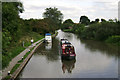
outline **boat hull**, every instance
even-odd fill
[[[61,58],[61,59],[72,60],[70,59],[75,59],[76,57],[76,56],[64,55],[62,53]]]

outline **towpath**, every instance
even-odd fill
[[[8,67],[3,70],[2,71],[2,78],[5,78],[7,75],[8,71],[11,71],[13,67],[17,64],[18,61],[22,59],[23,56],[24,58],[24,56],[32,47],[36,46],[37,43],[41,42],[44,38],[34,43],[28,47],[18,55],[10,61],[9,65],[8,66]]]

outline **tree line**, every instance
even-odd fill
[[[108,21],[104,19],[101,19],[101,23],[99,18],[95,19],[95,21],[90,21],[90,19],[86,16],[81,16],[80,19],[79,23],[75,23],[70,19],[65,20],[63,23],[63,25],[61,29],[65,31],[72,32],[78,34],[78,35],[81,39],[85,39],[94,40],[102,41],[115,44],[118,45],[120,45],[120,21],[119,21],[116,19],[112,20],[114,19],[109,19]]]
[[[19,54],[20,52],[21,51],[25,49],[22,47],[22,43],[24,40],[28,41],[26,45],[29,45],[30,39],[29,41],[30,37],[32,37],[36,36],[38,40],[39,38],[40,40],[39,36],[40,38],[39,34],[40,35],[44,36],[46,32],[47,34],[48,32],[52,34],[56,31],[55,30],[59,29],[60,26],[63,18],[63,14],[57,9],[59,8],[53,7],[55,8],[49,7],[51,8],[46,8],[44,13],[40,13],[43,14],[43,19],[24,19],[20,18],[19,14],[24,12],[24,8],[22,3],[18,1],[19,2],[3,2],[2,5],[2,67],[5,68],[9,63],[12,59],[13,58]],[[32,36],[33,35],[35,36]]]

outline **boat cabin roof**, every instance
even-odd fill
[[[46,33],[45,36],[51,36],[51,34],[50,33]]]
[[[68,41],[62,41],[62,44],[72,44]]]

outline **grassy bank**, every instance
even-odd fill
[[[115,35],[117,36],[112,36],[108,38],[105,42],[110,43],[114,45],[116,45],[120,46],[120,36],[119,36]]]
[[[15,66],[14,66],[10,72],[12,74],[16,71],[26,58],[27,56],[28,58],[28,56],[35,47],[35,46],[31,48],[29,52],[28,52],[24,55],[23,59],[19,60]],[[2,80],[7,80],[11,78],[11,76],[7,75],[9,76],[7,76]],[[54,33],[56,34],[52,34],[55,36],[57,36],[58,32]],[[36,44],[37,46],[40,42]]]
[[[24,55],[23,59],[19,60],[15,66],[14,66],[10,72],[10,74],[13,74],[19,67],[26,58],[31,52],[35,47],[35,46],[29,50],[31,51],[29,52],[28,52]],[[8,80],[12,77],[9,75],[7,76],[2,80]]]
[[[35,42],[43,38],[43,35],[41,35],[37,33],[33,32],[28,32],[30,33],[27,33],[18,40],[19,41],[15,43],[11,43],[14,45],[10,45],[10,46],[7,50],[6,55],[2,55],[2,67],[3,69],[8,66],[9,62],[21,52],[25,49],[25,47],[29,47],[27,46],[31,45],[30,41],[32,37],[34,39],[34,43]],[[23,41],[24,42],[24,48],[23,45]]]

